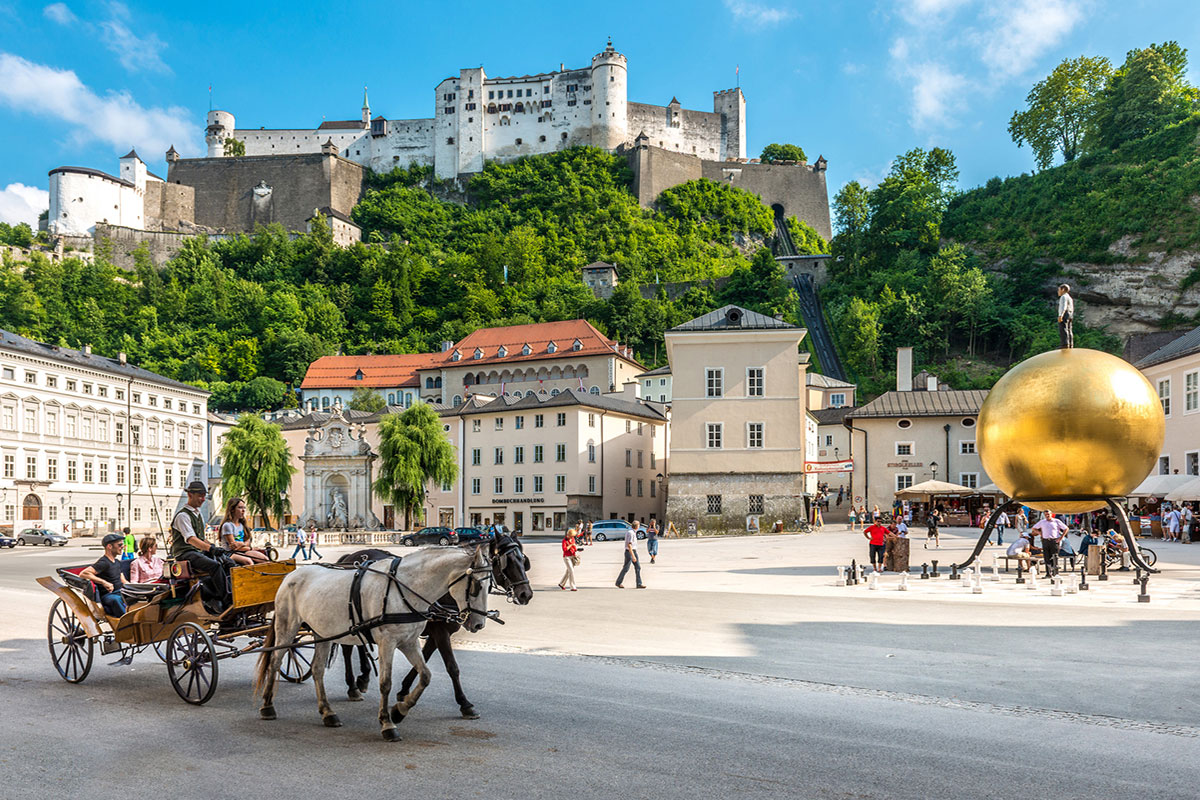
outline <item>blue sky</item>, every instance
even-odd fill
[[[772,141],[793,142],[827,159],[830,195],[848,180],[878,181],[895,155],[915,146],[945,146],[957,154],[963,187],[1032,169],[1031,153],[1012,144],[1005,127],[1031,85],[1062,59],[1088,53],[1121,62],[1127,49],[1169,39],[1200,49],[1200,17],[1195,0],[826,0],[699,0],[695,2],[623,4],[608,19],[594,16],[606,4],[421,2],[175,4],[0,1],[0,221],[32,220],[46,204],[47,171],[70,164],[116,172],[118,158],[132,146],[162,175],[165,148],[172,143],[186,156],[203,154],[203,128],[211,84],[215,106],[234,112],[239,127],[300,127],[358,116],[363,85],[369,86],[372,111],[393,118],[432,117],[434,85],[460,68],[481,65],[493,76],[516,75],[586,65],[609,36],[629,60],[629,99],[663,105],[676,95],[685,107],[711,110],[711,91],[734,86],[737,67],[747,102],[749,156]],[[1200,78],[1200,50],[1196,51],[1190,78]]]

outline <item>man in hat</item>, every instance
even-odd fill
[[[187,561],[193,574],[203,575],[208,600],[223,604],[228,598],[226,563],[228,553],[215,544],[207,541],[205,537],[205,524],[200,511],[208,492],[205,484],[197,480],[186,486],[187,502],[175,516],[171,523],[170,554],[173,559]]]
[[[1058,286],[1058,320],[1060,340],[1060,348],[1073,348],[1073,327],[1074,305],[1073,299],[1070,294],[1070,286],[1064,283]]]
[[[120,591],[125,582],[121,564],[121,554],[124,548],[124,535],[116,533],[109,533],[102,538],[104,553],[95,563],[81,571],[80,577],[91,581],[99,587],[101,602],[106,612],[113,616],[120,616],[126,613],[126,605]]]

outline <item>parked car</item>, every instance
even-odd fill
[[[492,538],[491,534],[487,531],[483,529],[474,527],[461,527],[453,529],[458,543],[462,544],[476,542],[490,542]]]
[[[411,547],[421,544],[428,544],[435,543],[441,545],[453,544],[457,542],[457,537],[454,531],[448,527],[437,526],[422,528],[414,533],[406,534],[402,537],[401,542],[404,546]]]
[[[11,534],[0,532],[0,547],[6,547],[10,549],[15,548],[17,541]]]
[[[592,524],[592,533],[594,541],[623,540],[627,532],[635,527],[625,520],[615,519],[597,521]],[[639,528],[635,537],[640,540],[646,538],[646,532]]]
[[[37,544],[65,546],[69,541],[68,537],[58,533],[44,529],[38,529],[30,528],[22,531],[17,536],[17,543],[21,545],[32,544]]]

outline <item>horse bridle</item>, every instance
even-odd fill
[[[513,581],[506,573],[506,566],[509,559],[516,557],[523,560],[526,558],[519,542],[512,538],[505,536],[502,541],[498,538],[493,540],[491,560],[493,579],[493,594],[504,594],[509,602],[516,604],[515,592],[518,587],[530,585],[527,574],[522,570],[523,579]]]
[[[485,559],[486,567],[476,567],[474,561],[465,573],[457,578],[448,585],[447,592],[459,582],[465,580],[467,581],[466,593],[464,599],[464,608],[455,613],[435,603],[441,614],[446,617],[444,621],[455,622],[464,626],[471,612],[504,625],[500,618],[498,610],[482,610],[471,606],[471,598],[482,591],[483,585],[486,579],[487,586],[486,591],[490,594],[495,593],[496,576],[495,569],[490,559]],[[481,580],[478,575],[486,575],[485,579]]]

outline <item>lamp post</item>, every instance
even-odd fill
[[[938,463],[935,461],[930,461],[930,467],[932,474],[933,478],[936,482],[937,477],[938,467]]]
[[[122,502],[124,497],[123,493],[119,492],[116,495],[116,500],[118,504],[117,527],[122,527],[123,515]]]

